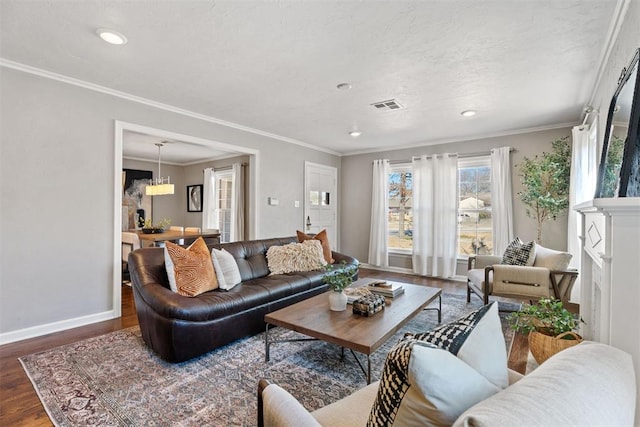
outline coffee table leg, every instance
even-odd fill
[[[266,324],[265,339],[265,362],[269,362],[270,358],[270,354],[269,353],[270,349],[269,338],[269,324]]]
[[[438,323],[441,323],[442,315],[442,298],[441,294],[439,295],[438,296],[438,308],[433,307],[429,307],[423,309],[425,310],[434,310],[438,312]]]
[[[344,347],[341,347],[341,360],[344,360]]]
[[[371,384],[371,364],[370,355],[367,355],[367,384]]]

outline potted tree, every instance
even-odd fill
[[[542,227],[545,221],[556,220],[558,216],[566,211],[569,205],[569,193],[571,158],[571,144],[568,136],[552,141],[552,151],[532,158],[525,157],[518,166],[523,189],[517,193],[521,200],[527,207],[526,212],[527,216],[534,218],[537,224],[537,242],[542,244]]]
[[[347,267],[345,261],[342,261],[338,268],[331,264],[327,264],[325,268],[325,272],[323,276],[323,283],[327,284],[331,292],[329,294],[329,300],[330,310],[335,311],[342,311],[346,310],[347,302],[348,299],[343,290],[352,284],[354,275],[356,272],[356,266],[351,266]]]
[[[520,311],[511,313],[507,318],[512,329],[524,334],[528,334],[529,349],[537,362],[540,364],[556,353],[562,350],[578,344],[583,341],[582,337],[575,332],[579,323],[571,312],[564,308],[562,301],[551,298],[543,298],[533,305],[525,304]]]

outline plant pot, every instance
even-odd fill
[[[331,311],[342,311],[346,310],[347,304],[347,296],[341,291],[330,291],[329,294],[329,306]]]
[[[530,332],[528,337],[529,349],[535,360],[540,364],[558,352],[565,349],[576,345],[583,341],[583,338],[579,335],[571,331],[563,333],[554,337],[534,331]],[[575,339],[561,339],[566,336],[573,336]]]

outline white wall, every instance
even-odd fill
[[[517,150],[511,154],[512,168],[512,179],[514,195],[514,233],[525,241],[536,239],[536,221],[526,216],[525,207],[515,194],[522,189],[516,166],[524,156],[531,158],[543,152],[552,150],[551,141],[572,134],[569,128],[557,129],[448,144],[425,146],[407,149],[348,156],[342,158],[342,195],[341,204],[343,211],[341,231],[341,241],[343,251],[367,263],[371,209],[372,161],[376,159],[403,160],[410,160],[412,156],[443,153],[488,153],[491,148],[509,146]],[[556,221],[545,223],[543,230],[543,244],[554,249],[566,250],[567,219],[565,214]],[[411,260],[406,256],[397,255],[390,257],[390,266],[411,269]],[[466,264],[460,263],[457,274],[466,275]]]
[[[290,236],[303,224],[302,208],[293,208],[293,200],[303,200],[304,160],[339,167],[340,157],[210,122],[178,114],[113,96],[8,68],[0,68],[0,142],[0,343],[108,318],[113,310],[114,194],[115,175],[114,121],[119,120],[201,138],[259,150],[258,190],[259,198],[259,237]],[[279,197],[280,206],[266,206],[267,196]]]

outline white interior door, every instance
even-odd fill
[[[314,234],[326,229],[330,244],[332,250],[337,250],[337,206],[338,202],[337,193],[337,168],[318,164],[310,162],[305,162],[305,191],[304,214],[305,232]]]

